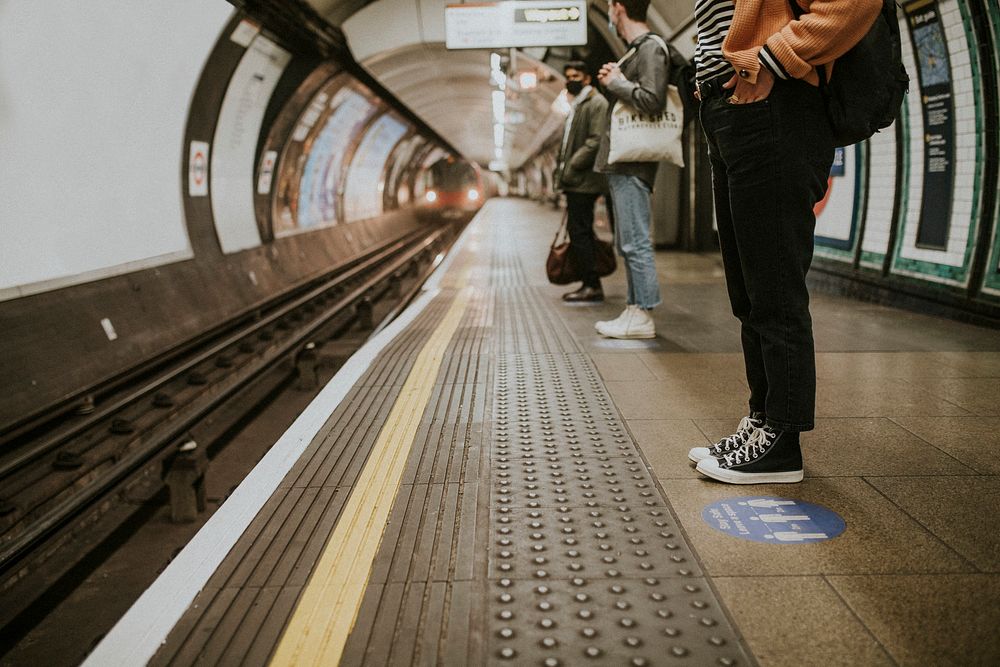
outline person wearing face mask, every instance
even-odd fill
[[[654,116],[663,112],[666,107],[669,69],[669,57],[646,23],[649,0],[610,0],[608,8],[609,26],[627,45],[626,57],[617,63],[608,63],[601,68],[598,78],[609,100],[601,143],[595,163],[595,170],[607,176],[614,211],[616,246],[625,266],[628,289],[626,308],[616,320],[597,322],[594,328],[603,336],[620,339],[655,338],[655,327],[650,311],[661,302],[650,230],[651,222],[650,197],[658,166],[657,162],[619,162],[608,164],[610,144],[611,110],[618,100],[644,115]]]
[[[596,264],[593,227],[594,219],[594,208],[597,198],[606,191],[606,181],[603,175],[595,172],[593,168],[603,129],[604,117],[607,111],[607,100],[591,86],[591,77],[583,61],[569,61],[564,67],[567,95],[571,108],[565,123],[555,180],[556,188],[565,194],[567,202],[567,227],[570,238],[573,261],[583,286],[562,296],[565,302],[601,302],[604,297],[600,280],[596,271]]]

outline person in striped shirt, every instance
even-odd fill
[[[806,276],[814,251],[815,205],[825,194],[835,147],[819,88],[819,65],[826,71],[867,33],[882,7],[882,0],[695,0],[698,40],[696,59],[700,117],[709,148],[719,239],[733,313],[740,321],[746,373],[750,389],[749,410],[734,433],[710,447],[695,447],[688,453],[700,473],[720,481],[739,484],[799,482],[804,477],[799,434],[814,428],[816,382],[815,357]],[[803,14],[797,19],[790,2],[798,2]]]

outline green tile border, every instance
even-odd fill
[[[988,260],[983,287],[984,295],[992,299],[1000,299],[1000,197],[998,199],[993,219],[994,223],[992,251]],[[987,0],[982,1],[990,17],[994,39],[994,54],[996,61],[1000,63],[1000,4]]]
[[[906,233],[907,213],[909,194],[910,138],[908,108],[904,104],[904,114],[907,120],[904,130],[905,141],[903,154],[907,174],[903,205],[900,210],[899,232],[892,265],[892,272],[912,275],[940,278],[933,283],[964,287],[968,281],[981,217],[977,209],[981,206],[982,171],[977,170],[974,175],[973,194],[973,212],[962,266],[960,267],[902,257],[901,252]],[[982,136],[983,120],[981,78],[978,59],[974,56],[978,51],[978,45],[964,0],[955,0],[961,12],[970,60],[972,75],[976,129],[977,134]],[[976,164],[983,164],[983,142],[976,142]],[[912,41],[907,37],[907,44],[913,49]]]
[[[863,199],[863,192],[867,182],[867,166],[868,144],[867,140],[854,146],[854,198],[849,236],[847,240],[832,239],[816,236],[816,255],[824,258],[849,263],[853,263],[858,244],[860,243],[859,224]]]

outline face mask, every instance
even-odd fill
[[[584,85],[582,81],[574,80],[568,80],[566,83],[566,88],[568,93],[574,96],[578,95],[582,92]]]

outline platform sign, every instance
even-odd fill
[[[272,185],[274,169],[277,156],[277,151],[266,151],[263,156],[258,176],[257,194],[262,195],[266,195],[270,193]]]
[[[714,529],[745,540],[778,544],[799,544],[825,541],[839,536],[846,528],[846,524],[840,516],[828,508],[799,500],[777,497],[739,497],[723,500],[706,506],[702,513],[703,520]]]
[[[188,176],[189,196],[193,197],[200,196],[206,196],[208,193],[208,180],[207,182],[209,145],[207,142],[199,141],[191,141],[189,151],[189,171]]]
[[[924,132],[924,177],[916,242],[917,247],[947,250],[954,197],[956,135],[955,124],[955,99],[952,87],[952,70],[944,26],[936,0],[914,0],[903,5],[916,56]]]
[[[563,2],[556,0],[521,0],[490,3],[478,3],[446,6],[445,17],[446,47],[451,49],[514,48],[562,46],[578,46],[587,44],[587,4],[585,0],[570,0]]]

